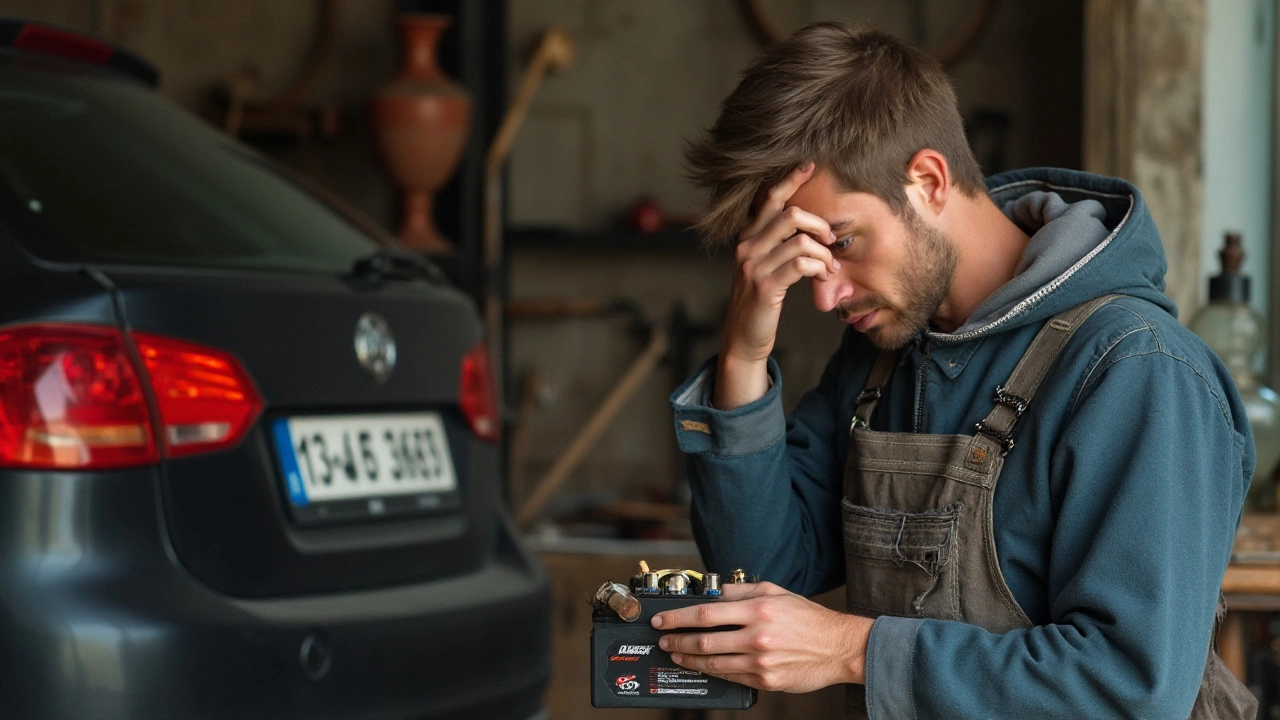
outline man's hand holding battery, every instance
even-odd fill
[[[763,690],[799,693],[813,691],[835,683],[865,683],[865,655],[873,620],[832,610],[767,582],[761,583],[726,584],[722,588],[722,600],[663,612],[654,616],[652,626],[660,630],[682,630],[667,634],[660,639],[660,647],[671,653],[678,665]],[[739,625],[738,629],[699,633],[697,629]]]

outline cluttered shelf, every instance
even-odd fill
[[[505,233],[505,241],[508,247],[554,247],[580,249],[644,250],[649,249],[682,250],[698,253],[704,252],[698,232],[688,227],[665,228],[651,232],[644,232],[623,228],[582,231],[553,226],[524,226],[510,228]]]

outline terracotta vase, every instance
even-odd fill
[[[440,37],[451,22],[450,16],[433,14],[403,14],[397,20],[403,39],[403,63],[399,75],[376,91],[373,102],[373,127],[379,154],[389,173],[404,192],[402,225],[398,236],[405,247],[442,255],[453,251],[450,242],[442,236],[433,219],[433,197],[456,171],[466,141],[471,112],[470,99],[465,88],[445,75],[437,63],[437,49]]]

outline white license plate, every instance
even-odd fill
[[[290,499],[295,507],[304,507],[312,503],[366,498],[380,496],[448,492],[458,486],[443,424],[437,412],[416,413],[349,416],[317,416],[282,418],[273,421],[273,429]]]

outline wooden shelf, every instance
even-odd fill
[[[705,255],[699,235],[691,229],[670,229],[652,233],[642,233],[620,229],[605,229],[593,231],[577,231],[554,227],[527,226],[510,228],[505,233],[506,246],[510,248],[535,247],[559,247],[577,249],[610,250],[642,250],[649,249],[682,250]]]

